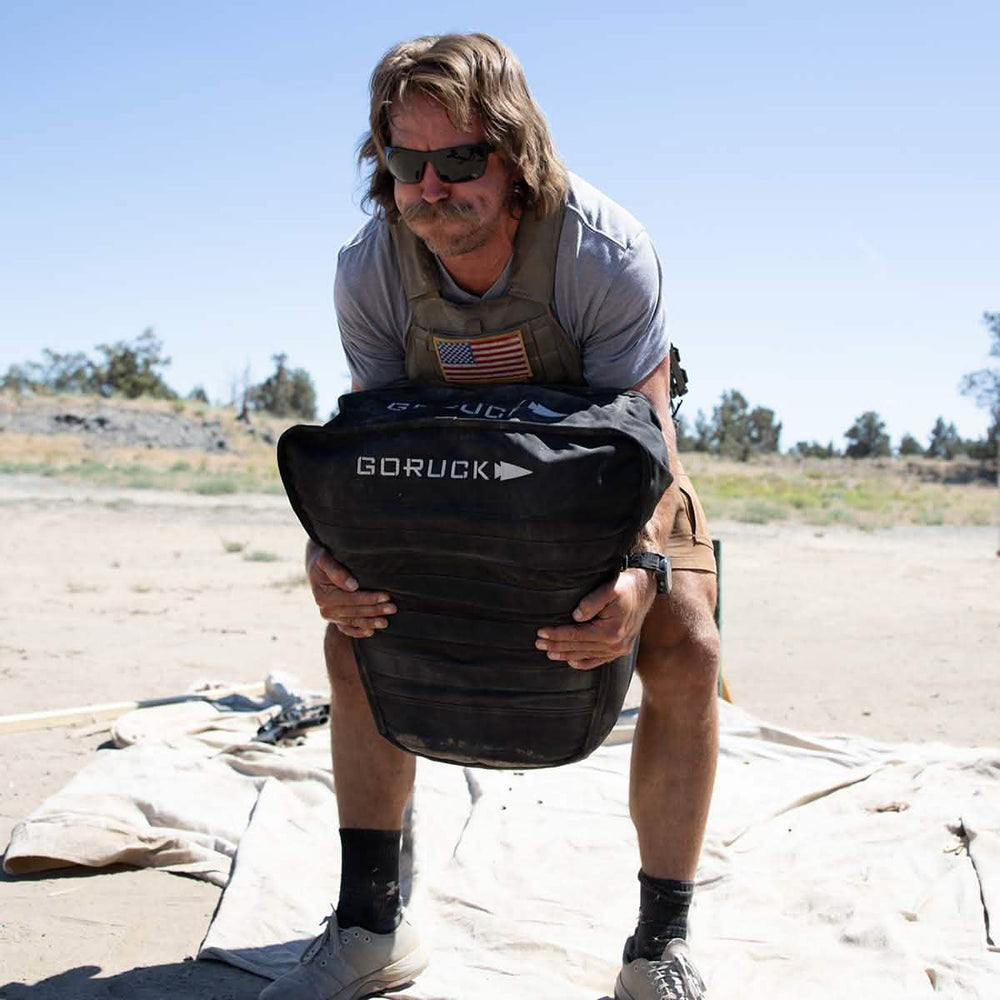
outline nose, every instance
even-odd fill
[[[425,202],[434,203],[446,199],[450,193],[450,186],[443,183],[436,173],[432,164],[428,162],[425,166],[424,174],[421,183],[421,197]]]

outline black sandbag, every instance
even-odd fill
[[[386,629],[353,643],[358,665],[378,731],[399,747],[424,756],[467,765],[520,768],[558,765],[585,757],[605,738],[617,718],[633,669],[635,652],[587,672],[551,660],[534,646],[538,627],[572,623],[571,612],[582,597],[613,577],[671,480],[660,424],[650,403],[638,392],[519,384],[467,387],[403,383],[341,397],[338,416],[323,427],[300,425],[285,431],[278,444],[279,468],[291,505],[311,538],[347,567],[365,589],[389,592],[398,608]]]

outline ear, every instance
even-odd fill
[[[520,177],[512,177],[509,188],[508,205],[509,214],[512,218],[520,220],[524,213],[524,203],[527,191],[523,181]]]

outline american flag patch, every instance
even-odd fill
[[[447,382],[458,383],[509,382],[531,379],[532,375],[521,332],[516,330],[503,334],[464,340],[433,336],[433,343],[442,375]]]

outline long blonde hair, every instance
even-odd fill
[[[517,212],[533,211],[540,219],[560,206],[568,187],[568,178],[542,113],[532,98],[519,60],[504,44],[485,34],[426,36],[397,44],[385,54],[373,72],[370,82],[370,131],[359,146],[359,166],[371,168],[363,205],[393,222],[399,217],[393,194],[394,182],[386,167],[385,147],[390,144],[390,115],[394,103],[403,100],[408,93],[417,93],[441,104],[455,128],[467,128],[474,115],[481,119],[486,139],[508,163],[516,177],[510,196],[511,209]]]

